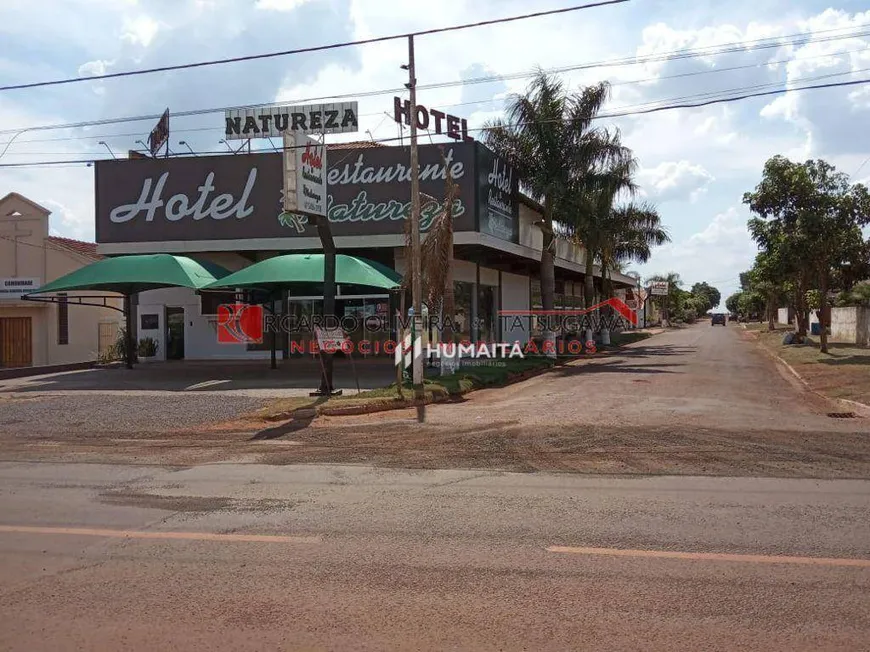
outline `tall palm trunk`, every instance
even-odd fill
[[[827,354],[828,350],[827,325],[827,319],[828,303],[827,299],[828,287],[828,274],[826,269],[821,271],[820,276],[820,308],[819,312],[820,330],[820,352]]]
[[[776,303],[776,297],[775,293],[770,293],[768,296],[767,306],[768,304],[768,331],[775,331],[775,323],[777,306]]]
[[[453,247],[453,232],[452,228],[453,218],[453,199],[457,193],[451,177],[445,209],[447,222],[450,226],[447,236],[448,242],[446,255],[448,263],[445,273],[441,313],[442,343],[454,344],[455,295],[453,266],[454,262]],[[440,370],[442,376],[449,375],[455,371],[454,364],[445,364],[445,359],[442,359]]]
[[[587,248],[585,252],[585,266],[584,289],[584,304],[587,311],[586,317],[588,321],[592,319],[590,312],[594,303],[594,256],[592,251]],[[593,340],[593,330],[591,326],[586,330],[585,341],[587,342]]]

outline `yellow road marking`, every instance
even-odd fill
[[[718,553],[643,550],[558,546],[548,546],[547,551],[551,552],[595,556],[593,555],[641,558],[659,558],[689,560],[736,562],[749,563],[787,564],[856,567],[863,567],[870,568],[870,559],[805,557],[793,556],[762,555]]]
[[[235,542],[278,543],[320,543],[320,536],[299,536],[244,534],[226,534],[201,532],[170,532],[100,529],[84,528],[45,527],[0,525],[0,533],[15,533],[84,536],[139,539],[181,540]]]

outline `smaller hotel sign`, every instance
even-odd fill
[[[327,211],[327,162],[326,145],[308,136],[284,133],[284,172],[283,209],[285,213],[326,217]]]
[[[266,106],[249,109],[226,110],[225,115],[225,140],[244,140],[256,138],[280,138],[286,133],[315,134],[352,133],[358,131],[358,102],[350,102],[292,106]]]
[[[0,300],[20,300],[21,295],[38,290],[41,284],[39,278],[33,277],[13,277],[11,278],[0,278]]]

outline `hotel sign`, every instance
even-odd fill
[[[326,216],[327,204],[327,190],[326,145],[308,136],[284,133],[283,166],[283,212],[279,219],[286,218],[285,213],[315,216]]]
[[[132,160],[103,160],[96,162],[96,239],[98,243],[189,241],[316,236],[316,229],[306,216],[284,211],[284,177],[281,153],[248,154]],[[410,211],[410,173],[408,149],[397,147],[343,148],[330,149],[327,182],[326,211],[334,236],[402,234]],[[420,146],[420,189],[425,195],[421,209],[421,228],[425,233],[441,209],[448,169],[461,190],[454,205],[455,231],[475,231],[477,179],[483,174],[476,161],[477,143],[458,143],[444,146],[444,161],[439,146]]]
[[[352,133],[358,131],[358,104],[354,101],[350,102],[291,106],[266,106],[247,109],[234,109],[225,111],[225,140],[244,140],[256,138],[280,138],[286,133],[315,134]]]
[[[479,231],[515,243],[519,242],[519,231],[518,178],[513,169],[507,162],[484,147],[479,147],[478,152],[478,201]]]
[[[443,134],[450,138],[467,142],[475,140],[468,133],[468,127],[467,120],[433,109],[427,109],[424,105],[417,104],[414,113],[417,128],[421,130],[434,130],[436,134]],[[402,101],[399,97],[394,97],[394,121],[400,124],[411,125],[411,108],[410,101],[406,100]]]

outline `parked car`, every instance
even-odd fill
[[[726,315],[723,313],[717,313],[712,315],[711,325],[715,325],[719,324],[723,325],[727,325],[726,320]]]

